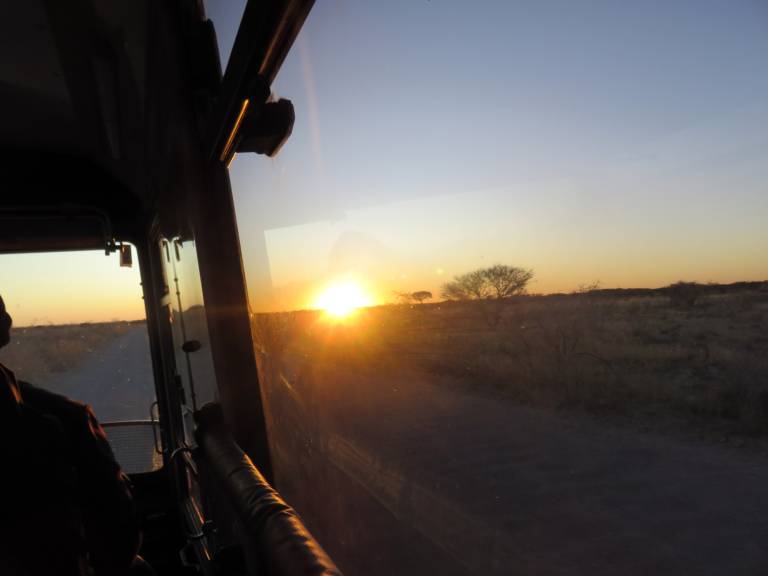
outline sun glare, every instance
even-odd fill
[[[315,308],[321,309],[331,316],[338,318],[343,318],[348,316],[358,308],[372,305],[372,299],[357,283],[350,281],[329,285],[318,297],[314,305]]]

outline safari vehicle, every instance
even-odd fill
[[[385,2],[282,0],[29,0],[3,3],[0,31],[0,289],[17,326],[0,359],[24,378],[92,405],[134,487],[144,538],[141,553],[158,574],[623,574],[762,574],[768,570],[768,443],[768,288],[765,264],[768,161],[765,5],[747,2]]]

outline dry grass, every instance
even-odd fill
[[[397,377],[407,371],[440,385],[458,381],[464,388],[499,392],[516,402],[556,409],[581,409],[599,413],[657,418],[673,417],[698,427],[725,429],[731,434],[768,435],[768,291],[756,289],[702,295],[694,306],[678,307],[665,295],[593,297],[588,294],[552,297],[519,297],[498,311],[486,303],[448,303],[413,306],[383,306],[362,311],[357,319],[347,325],[334,325],[323,321],[317,312],[300,312],[254,316],[254,327],[262,370],[319,371],[371,369]],[[487,319],[499,315],[501,319],[496,325]]]

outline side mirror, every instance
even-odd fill
[[[281,99],[275,102],[267,102],[262,105],[246,116],[240,129],[239,140],[236,148],[237,152],[253,152],[271,157],[275,156],[290,136],[295,122],[295,114],[292,102],[285,99]]]

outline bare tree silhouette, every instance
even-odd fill
[[[485,278],[483,270],[477,270],[458,276],[456,276],[453,281],[444,284],[442,292],[443,297],[453,300],[478,300],[487,298],[490,294],[489,286]]]
[[[454,277],[454,280],[443,285],[442,292],[443,297],[450,300],[463,301],[482,301],[481,308],[489,326],[495,327],[499,325],[512,296],[524,293],[527,286],[534,276],[533,270],[498,264],[488,268],[480,269]]]
[[[455,277],[454,280],[443,285],[442,293],[443,297],[453,300],[469,300],[502,299],[523,293],[534,274],[532,270],[511,266],[498,264],[488,268],[480,269]]]
[[[483,278],[489,287],[489,291],[498,299],[506,298],[523,292],[530,281],[533,277],[533,271],[511,266],[498,264],[482,271]]]

